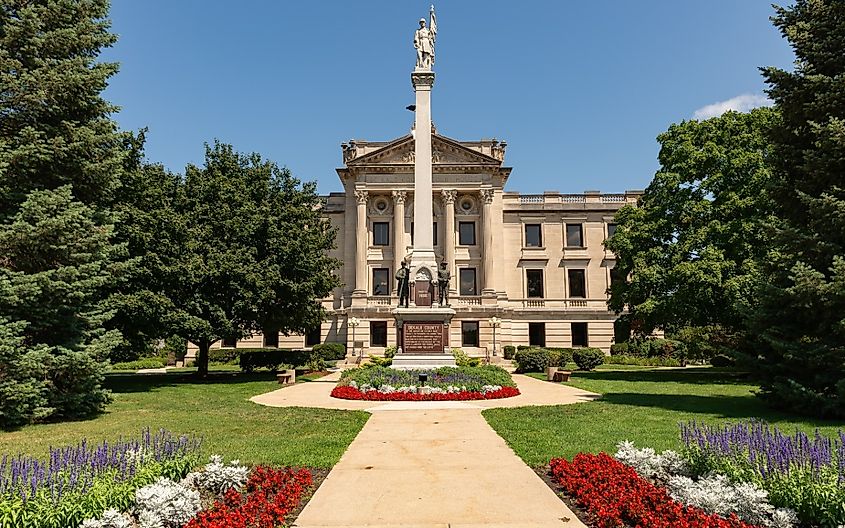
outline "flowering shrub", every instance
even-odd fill
[[[139,488],[136,492],[136,509],[140,528],[180,528],[186,523],[193,518],[200,509],[200,497],[197,491],[165,478],[160,478],[155,483]]]
[[[221,456],[213,454],[210,458],[210,463],[205,466],[202,471],[188,476],[194,476],[193,481],[197,487],[220,496],[230,489],[240,490],[248,480],[249,467],[240,465],[238,460],[233,460],[227,465],[223,464],[223,460]]]
[[[114,509],[108,509],[103,512],[102,516],[98,519],[88,519],[82,522],[81,528],[132,528],[132,521],[129,516]]]
[[[553,459],[550,463],[551,476],[556,483],[595,519],[597,528],[616,528],[624,526],[639,526],[653,528],[748,528],[753,527],[732,514],[727,517],[707,513],[698,508],[684,505],[672,499],[666,490],[640,477],[634,469],[604,453],[596,455],[580,453],[570,462],[564,459]]]
[[[415,387],[420,385],[419,377],[421,373],[427,375],[425,386],[447,390],[450,386],[470,391],[481,391],[484,385],[507,387],[512,387],[516,386],[508,372],[497,366],[487,365],[478,367],[443,367],[436,369],[400,370],[384,367],[375,367],[347,370],[342,373],[339,385],[351,385],[354,381],[356,387],[361,388],[366,386],[378,389],[386,385],[392,387]]]
[[[750,482],[767,491],[772,505],[793,509],[804,524],[831,527],[845,524],[845,432],[840,431],[837,439],[826,438],[817,431],[812,437],[802,432],[789,436],[761,421],[750,421],[718,427],[700,425],[693,422],[681,425],[681,437],[686,447],[684,454],[695,474],[719,473],[736,482]]]
[[[450,391],[442,389],[425,394],[413,392],[407,387],[390,390],[378,390],[374,388],[364,391],[358,388],[347,385],[338,385],[331,391],[331,396],[340,399],[378,401],[459,401],[507,398],[519,395],[519,391],[514,387],[493,387],[485,386],[479,391],[458,390]]]
[[[273,528],[284,524],[288,513],[297,506],[303,494],[312,484],[312,475],[306,470],[278,470],[260,466],[255,468],[249,477],[242,494],[231,489],[209,509],[201,512],[184,527],[186,528]]]
[[[679,475],[668,478],[667,487],[671,496],[682,503],[700,508],[706,512],[719,514],[724,516],[734,512],[743,520],[751,523],[772,528],[792,528],[797,522],[797,517],[794,511],[782,508],[776,508],[769,503],[767,492],[750,483],[732,483],[725,475],[709,475],[695,481],[688,477]]]
[[[689,471],[685,461],[681,455],[675,451],[667,450],[662,453],[658,454],[651,448],[637,449],[631,441],[623,441],[618,444],[614,458],[627,465],[633,467],[636,472],[646,478],[657,478],[664,481],[674,475],[688,475]]]
[[[164,429],[153,435],[147,428],[139,438],[90,445],[85,439],[77,445],[51,449],[46,460],[25,456],[3,456],[0,460],[0,526],[63,528],[78,526],[84,519],[100,517],[106,509],[128,510],[133,502],[136,489],[156,481],[160,476],[179,480],[197,463],[200,440],[184,436],[176,437]]]

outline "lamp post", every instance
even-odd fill
[[[497,328],[501,325],[501,321],[498,317],[494,316],[489,320],[489,322],[493,330],[493,354],[494,358],[497,354],[496,347],[496,334]]]
[[[348,326],[352,328],[352,336],[353,344],[352,342],[353,354],[351,355],[356,356],[355,345],[355,329],[360,323],[359,319],[355,317],[351,317],[348,321]]]

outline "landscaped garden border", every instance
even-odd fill
[[[489,365],[475,367],[443,367],[436,369],[397,370],[387,367],[374,366],[344,371],[338,384],[331,392],[331,396],[339,399],[381,401],[463,401],[507,398],[519,395],[519,391],[509,373],[500,367]]]

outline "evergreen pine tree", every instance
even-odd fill
[[[753,360],[756,372],[762,376],[762,395],[780,406],[811,413],[845,416],[845,3],[840,0],[798,0],[791,8],[778,8],[773,22],[789,41],[796,55],[796,66],[793,72],[772,68],[763,69],[771,97],[781,112],[782,122],[772,133],[775,169],[773,183],[769,190],[779,221],[776,226],[776,241],[766,263],[768,282],[762,286],[761,301],[754,328],[760,339],[759,352]]]

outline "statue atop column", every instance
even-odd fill
[[[439,298],[439,304],[441,307],[449,305],[449,290],[451,278],[451,273],[448,268],[446,261],[442,261],[440,265],[440,269],[438,270],[437,275]]]
[[[435,11],[433,4],[430,9],[430,22],[429,27],[426,27],[426,22],[424,18],[420,19],[419,23],[420,27],[416,31],[414,37],[414,46],[417,51],[416,70],[431,70],[434,64],[436,32],[437,32]]]

